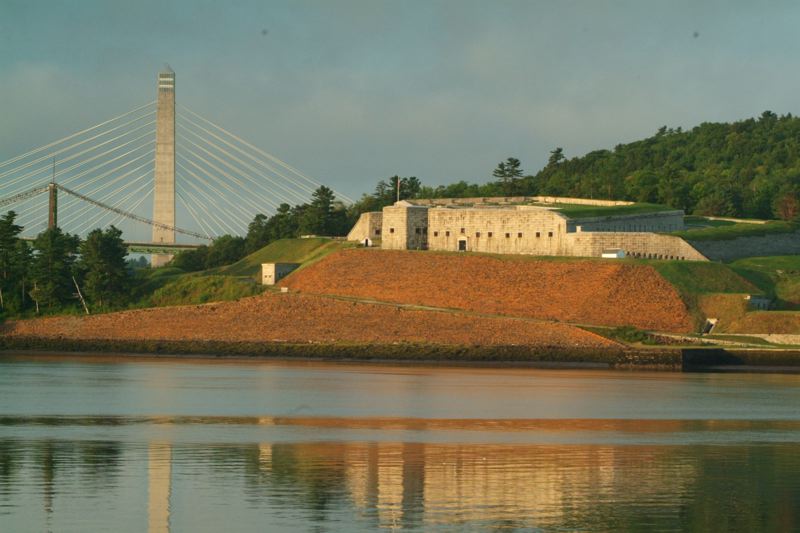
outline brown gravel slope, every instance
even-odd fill
[[[454,345],[522,345],[567,348],[619,348],[618,344],[597,335],[569,325],[500,318],[487,319],[455,313],[404,309],[389,305],[354,303],[318,296],[295,294],[267,293],[237,301],[193,306],[145,309],[85,317],[81,316],[55,317],[7,322],[0,330],[4,335],[22,337],[61,338],[83,340],[178,340],[240,342],[281,342],[302,343],[311,342],[388,343],[403,342]]]
[[[630,325],[645,329],[689,333],[693,328],[693,322],[676,289],[648,265],[591,260],[555,261],[525,257],[515,258],[399,251],[353,249],[338,252],[289,276],[281,284],[304,292],[341,295],[385,301],[463,309],[487,313],[610,326]]]

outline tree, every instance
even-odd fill
[[[18,237],[23,228],[15,223],[16,215],[15,211],[10,211],[0,219],[0,309],[5,310],[20,311],[24,306],[25,300],[24,287],[30,253],[27,244]]]
[[[797,190],[791,187],[788,187],[781,190],[775,199],[774,208],[774,214],[782,220],[789,221],[797,220],[800,215],[800,196]]]
[[[553,167],[557,165],[566,158],[563,153],[563,148],[558,147],[551,151],[549,157],[547,167]]]
[[[31,262],[31,276],[33,285],[30,290],[30,295],[37,303],[38,307],[53,310],[65,305],[72,299],[75,289],[72,277],[75,273],[73,269],[80,241],[78,237],[63,233],[59,227],[46,230],[38,235],[34,241],[33,246],[34,250]]]
[[[83,291],[87,299],[100,307],[119,305],[127,299],[129,293],[130,275],[126,265],[127,250],[122,238],[122,231],[113,226],[104,231],[99,228],[91,231],[80,245],[80,259],[77,265],[79,270],[83,275]]]
[[[496,177],[501,184],[504,191],[507,196],[515,195],[516,191],[517,180],[522,176],[523,172],[520,167],[521,163],[517,158],[509,157],[505,162],[501,162],[493,172],[493,176]]]
[[[305,210],[300,220],[300,234],[329,235],[332,233],[332,219],[333,205],[335,196],[332,190],[324,185],[316,189],[312,195],[312,201]]]
[[[205,266],[206,269],[231,264],[245,256],[245,239],[241,237],[228,235],[224,235],[214,239],[212,244],[208,249]]]
[[[257,214],[249,225],[247,234],[245,238],[245,251],[249,254],[261,248],[266,245],[271,241],[269,233],[268,218],[265,214]]]

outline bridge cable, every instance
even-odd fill
[[[218,199],[211,198],[204,190],[192,181],[187,179],[181,174],[182,182],[194,189],[194,193],[180,183],[181,189],[187,197],[202,209],[209,219],[215,223],[219,229],[218,234],[221,235],[227,233],[234,235],[240,233],[234,227],[242,227],[243,223],[229,212],[229,210],[221,209],[218,203]],[[216,209],[209,208],[207,204],[203,202],[202,198],[208,201],[210,205],[216,205]],[[216,213],[227,215],[228,222]],[[235,204],[230,204],[235,207]]]

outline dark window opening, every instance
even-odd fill
[[[438,231],[434,231],[434,237],[438,237]]]
[[[479,238],[481,235],[481,233],[480,232],[476,232],[475,236],[477,237],[475,238]]]
[[[389,231],[390,233],[394,233],[394,228],[390,228]]]
[[[488,231],[487,236],[491,238],[493,236],[493,232],[489,232]]]
[[[415,232],[417,235],[421,234],[421,228],[415,228]]]
[[[535,235],[536,238],[540,238],[540,232],[536,232]]]
[[[461,228],[460,231],[461,234],[465,234],[465,228]]]
[[[522,238],[523,235],[522,232],[520,232],[517,234],[518,238]]]
[[[446,231],[445,234],[446,237],[449,237],[450,235],[450,231]]]
[[[380,229],[376,229],[375,231],[375,235],[379,235],[381,234],[381,230]]]
[[[553,232],[551,231],[552,232],[548,232],[548,237],[553,237]]]
[[[509,233],[505,233],[505,238],[510,238],[511,236],[511,234]]]

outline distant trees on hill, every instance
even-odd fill
[[[560,147],[551,150],[547,165],[533,175],[523,175],[519,160],[511,157],[499,164],[491,174],[494,179],[478,184],[462,181],[434,187],[422,185],[416,177],[414,190],[404,190],[401,183],[401,198],[429,198],[525,195],[547,195],[617,199],[663,204],[682,209],[691,214],[794,220],[800,215],[800,119],[789,114],[781,116],[766,110],[760,117],[729,123],[704,123],[688,131],[661,126],[652,137],[626,144],[619,144],[612,150],[597,150],[580,157],[566,158],[564,149]],[[350,211],[357,213],[378,210],[394,201],[394,178],[379,181],[374,194],[365,194]]]

